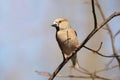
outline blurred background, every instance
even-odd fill
[[[48,77],[42,76],[37,74],[35,71],[41,71],[48,72],[52,73],[61,62],[62,60],[62,55],[55,38],[55,29],[51,27],[52,22],[53,24],[54,19],[59,17],[63,17],[69,20],[70,23],[78,33],[79,43],[83,41],[93,28],[93,17],[91,7],[91,0],[0,0],[0,80],[48,80]],[[78,52],[78,54],[79,64],[83,67],[92,72],[96,70],[101,69],[106,66],[104,65],[109,62],[110,59],[104,58],[94,54],[86,49],[82,49],[82,50]],[[102,41],[103,45],[101,49],[101,53],[108,55],[112,54],[112,51],[110,39],[108,31],[105,30],[101,30],[85,45],[90,47],[93,49],[98,49],[99,46]],[[113,12],[116,12],[120,11],[120,0],[98,0],[101,6],[106,17],[110,16]],[[120,30],[120,17],[116,17],[111,21],[109,23],[112,30],[114,34],[119,30]],[[114,79],[119,80],[120,78],[118,72],[119,74],[118,68],[101,74],[103,76]],[[70,60],[60,72],[60,74],[65,75],[69,75],[73,73],[74,75],[74,71],[68,68],[71,64]],[[115,43],[117,51],[120,52],[120,36],[118,35],[115,39]],[[82,79],[78,79],[62,78],[58,77],[54,79],[57,80],[84,80]],[[99,25],[102,21],[103,21],[98,10],[96,10]],[[117,64],[115,59],[115,61],[111,64]]]

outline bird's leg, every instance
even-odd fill
[[[79,47],[79,45],[76,45],[75,48],[78,49]]]

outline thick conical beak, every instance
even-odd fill
[[[57,24],[52,24],[51,26],[56,28],[57,32],[59,29],[59,28]]]
[[[52,24],[51,26],[53,27],[57,27],[57,24]]]

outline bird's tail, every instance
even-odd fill
[[[77,54],[75,55],[71,58],[74,69],[75,68],[79,69],[80,68],[77,57]]]

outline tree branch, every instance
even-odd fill
[[[113,53],[119,65],[119,69],[120,67],[120,60],[118,56],[117,52],[115,48],[114,41],[114,36],[111,29],[110,30],[110,26],[106,23],[105,23],[108,31],[110,35],[112,47]],[[107,20],[105,18],[105,16],[98,2],[98,0],[96,0],[97,6],[100,12],[103,19],[103,20]],[[112,18],[112,17],[120,15],[120,13],[115,13],[117,12],[113,13],[110,17]],[[109,18],[108,22],[110,20]]]
[[[82,43],[77,50],[73,51],[73,54],[62,62],[58,67],[57,69],[56,67],[56,69],[52,75],[50,76],[49,80],[53,80],[54,78],[57,74],[68,61],[80,50],[84,47],[84,46],[91,38],[94,34],[98,31],[107,23],[112,19],[115,17],[120,15],[120,12],[116,13],[118,12],[113,13],[111,16],[110,16],[97,28],[94,30],[94,28],[91,32],[85,39]]]
[[[118,35],[120,34],[120,30],[118,30],[114,36],[114,38]]]
[[[100,53],[96,50],[94,50],[85,46],[83,47],[93,52],[94,54],[94,52],[103,57],[111,58],[115,57],[117,56],[113,55],[109,55],[111,56],[104,55]],[[116,55],[118,56],[117,57],[120,57],[120,55]]]
[[[98,28],[97,27],[97,20],[95,12],[94,0],[91,0],[92,7],[92,11],[94,20],[94,29]]]
[[[95,33],[99,31],[102,27],[112,19],[115,17],[120,15],[120,12],[116,13],[118,12],[116,12],[111,15],[111,16],[104,20],[104,22],[99,26],[94,28],[91,32],[85,39],[78,48],[74,51],[73,52],[71,56],[64,60],[62,62],[56,69],[50,77],[49,80],[53,80],[58,73],[69,60],[76,54],[77,54],[78,51],[82,49],[87,42],[92,38]]]

